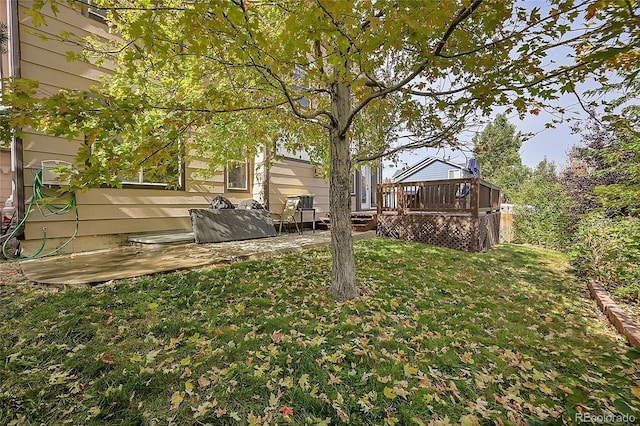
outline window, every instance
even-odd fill
[[[90,156],[86,161],[86,165],[90,170],[94,166],[98,168],[108,164],[109,169],[113,171],[113,176],[123,185],[143,185],[150,188],[167,189],[177,190],[183,188],[183,147],[181,142],[174,143],[159,149],[142,162],[136,159],[132,155],[133,148],[126,142],[119,138],[120,145],[106,146],[96,141],[89,146]],[[111,180],[108,187],[118,187]],[[85,144],[89,145],[88,141],[85,135]],[[106,173],[101,169],[100,174]],[[119,159],[114,162],[114,158]]]
[[[351,195],[355,195],[356,193],[356,175],[357,171],[355,171],[351,174],[350,179],[350,193]]]
[[[248,169],[248,162],[245,161],[231,164],[227,166],[226,173],[226,186],[227,190],[242,191],[248,191],[248,176],[249,178]]]
[[[97,6],[95,0],[88,0],[87,5],[83,7],[83,13],[84,15],[102,22],[105,22],[107,17],[107,9],[103,8]]]
[[[180,185],[181,177],[179,172],[170,174],[172,176],[165,176],[158,174],[154,169],[145,169],[144,167],[139,169],[137,173],[130,174],[120,173],[119,178],[123,185],[143,185],[158,186],[164,188],[178,188]]]
[[[453,169],[448,171],[448,179],[457,179],[462,178],[462,170],[458,169]]]
[[[294,150],[290,150],[285,147],[284,141],[280,140],[277,144],[276,149],[276,156],[282,157],[284,158],[298,160],[306,162],[310,162],[310,157],[309,153],[300,146]]]

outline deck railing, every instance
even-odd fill
[[[377,206],[378,214],[410,214],[414,212],[435,212],[469,214],[476,217],[481,213],[500,211],[500,189],[489,182],[476,178],[442,180],[379,184],[377,188]]]

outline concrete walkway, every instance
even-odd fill
[[[114,249],[68,255],[63,255],[20,262],[23,273],[29,280],[40,283],[77,286],[156,273],[188,269],[221,264],[227,264],[237,261],[263,258],[306,250],[330,244],[330,232],[326,231],[312,233],[308,232],[302,235],[286,234],[271,238],[209,244],[136,245],[119,247]],[[375,232],[354,233],[354,240],[373,238]]]

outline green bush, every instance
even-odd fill
[[[557,183],[553,183],[540,179],[525,181],[522,185],[514,211],[514,232],[515,242],[532,244],[565,251],[569,238],[570,227],[567,211],[570,202],[562,186]]]
[[[579,223],[575,233],[571,254],[573,264],[578,274],[595,279],[601,282],[609,289],[619,295],[632,300],[640,301],[640,218],[630,217],[624,217],[608,218],[598,213],[592,213],[584,216]]]

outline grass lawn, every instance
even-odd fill
[[[324,249],[263,261],[246,262],[214,269],[150,276],[85,290],[57,292],[38,285],[7,285],[0,290],[0,424],[236,424],[458,424],[573,424],[577,416],[640,416],[640,352],[628,348],[589,299],[585,286],[570,275],[566,258],[559,253],[531,247],[504,245],[487,254],[470,254],[425,245],[375,239],[356,243],[359,285],[364,295],[357,301],[337,303],[324,294],[330,274],[330,250]]]

